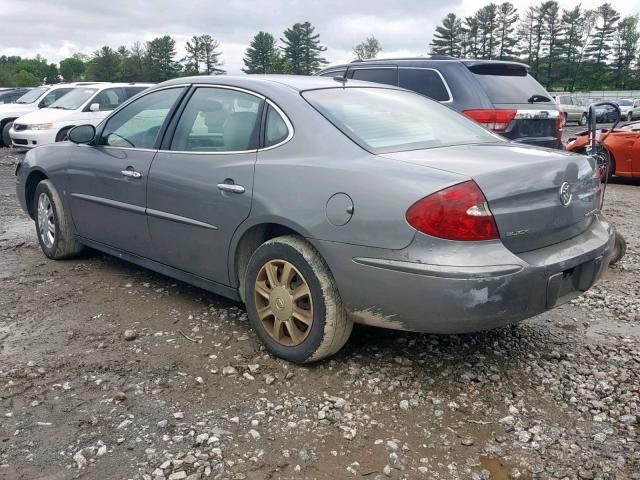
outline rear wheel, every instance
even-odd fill
[[[631,112],[630,111],[627,115],[627,121],[630,122],[633,120],[633,117]]]
[[[609,150],[605,149],[603,151],[603,155],[607,162],[608,167],[608,171],[607,180],[612,180],[610,179],[614,176],[616,167],[615,160],[613,156]]]
[[[35,223],[38,240],[44,254],[48,257],[55,260],[72,257],[80,253],[84,247],[74,237],[70,222],[58,193],[52,183],[48,180],[43,180],[37,185],[34,196]]]
[[[352,323],[346,312],[331,272],[319,253],[305,240],[296,236],[283,236],[268,241],[259,247],[252,256],[247,267],[245,279],[245,300],[251,325],[268,350],[277,356],[296,363],[308,363],[333,355],[347,342],[352,329]]]
[[[587,123],[587,114],[585,113],[583,113],[579,121],[579,125],[581,126],[585,126]]]

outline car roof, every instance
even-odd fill
[[[197,76],[176,78],[156,86],[160,87],[173,85],[192,84],[216,84],[234,86],[242,86],[278,84],[288,87],[294,90],[299,91],[337,87],[341,87],[342,83],[327,77],[295,75],[255,75],[237,75],[235,76],[225,75]],[[346,83],[347,86],[357,86],[380,87],[380,85],[367,82],[349,79]],[[384,87],[393,88],[397,87],[383,85]]]
[[[517,66],[529,69],[529,65],[520,62],[510,61],[495,60],[473,59],[459,58],[442,55],[433,55],[424,57],[406,57],[384,58],[364,60],[355,60],[349,63],[336,64],[324,68],[321,72],[339,68],[364,66],[375,65],[383,65],[389,63],[399,64],[397,66],[408,65],[415,65],[416,63],[433,64],[460,63],[470,67],[481,65],[506,65]]]

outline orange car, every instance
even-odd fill
[[[604,142],[605,150],[611,160],[610,173],[619,177],[640,178],[640,122],[634,122],[613,130],[606,138]],[[570,140],[566,147],[566,150],[577,153],[586,153],[589,142],[587,131],[577,133],[577,138]],[[609,130],[601,130],[598,138],[606,134]]]

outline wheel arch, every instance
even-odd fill
[[[71,130],[71,129],[75,127],[75,125],[69,125],[59,128],[61,129],[57,132],[55,141],[58,142],[63,140],[58,140],[62,132],[67,132]]]
[[[232,286],[238,288],[240,296],[244,301],[243,278],[250,258],[257,248],[265,242],[274,238],[286,235],[296,235],[309,240],[309,233],[303,228],[283,218],[268,218],[245,225],[242,225],[236,232],[232,240],[229,252],[228,264],[229,278]],[[315,249],[317,245],[313,245]]]
[[[33,220],[35,218],[34,205],[34,197],[35,191],[37,186],[40,182],[49,178],[43,171],[38,169],[33,169],[29,174],[25,183],[25,200],[27,207],[28,213]]]

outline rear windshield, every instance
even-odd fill
[[[466,144],[499,142],[500,138],[458,113],[426,97],[408,91],[380,88],[337,88],[307,91],[303,93],[304,98],[324,116],[346,135],[365,149],[374,153],[383,153]]]
[[[524,67],[519,66],[487,64],[468,67],[485,91],[492,103],[497,104],[526,104],[533,95],[539,95],[548,98],[551,103],[551,97],[546,91],[527,71]],[[540,102],[539,98],[536,103]]]

